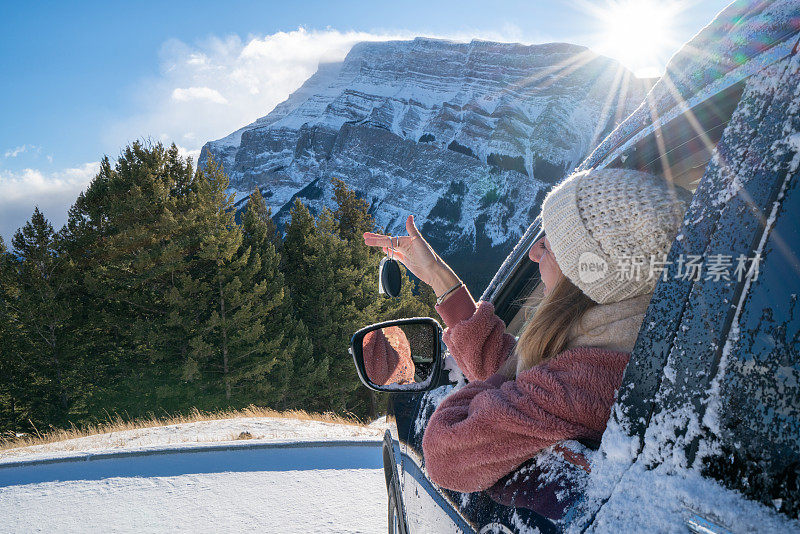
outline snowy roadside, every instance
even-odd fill
[[[0,452],[0,508],[5,532],[222,532],[258,530],[272,532],[385,532],[387,499],[382,466],[381,442],[386,421],[363,426],[278,417],[256,417],[204,421],[107,433]],[[251,434],[252,439],[236,439],[244,432]]]
[[[230,443],[288,443],[330,441],[357,441],[374,440],[378,442],[382,439],[386,426],[385,420],[379,420],[368,426],[350,425],[304,419],[276,417],[252,417],[202,421],[164,426],[111,432],[56,442],[4,450],[0,451],[0,465],[25,461],[47,460],[94,454],[104,454],[116,452],[133,452],[177,449],[207,445],[212,446]]]

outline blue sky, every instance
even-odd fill
[[[354,42],[366,39],[411,38],[419,34],[461,40],[475,38],[532,43],[562,41],[586,45],[599,53],[616,57],[637,73],[653,75],[661,70],[672,53],[713,18],[728,1],[656,0],[576,0],[545,2],[523,1],[446,1],[368,2],[364,1],[250,2],[170,2],[18,2],[4,5],[0,26],[0,110],[4,126],[0,131],[0,233],[6,240],[27,219],[36,203],[57,226],[64,222],[67,208],[93,175],[98,160],[105,154],[115,157],[127,142],[144,137],[176,143],[188,154],[196,155],[205,141],[219,138],[266,113],[312,74],[320,60],[340,60]],[[637,9],[633,22],[624,18]]]

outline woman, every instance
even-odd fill
[[[448,328],[442,339],[471,383],[449,395],[438,407],[427,425],[423,441],[425,464],[431,479],[444,487],[463,492],[483,491],[544,448],[568,439],[600,440],[659,273],[650,273],[650,262],[663,262],[682,221],[691,194],[644,172],[619,169],[602,169],[573,174],[553,189],[543,201],[541,215],[545,236],[533,243],[528,255],[538,263],[545,296],[517,340],[505,332],[505,326],[488,302],[475,303],[466,287],[420,235],[411,216],[407,221],[408,236],[394,238],[366,232],[365,244],[395,249],[395,256],[420,279],[431,286],[439,298],[436,308]]]

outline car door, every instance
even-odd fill
[[[656,518],[677,528],[682,524],[734,530],[797,530],[798,468],[800,453],[800,321],[797,304],[800,288],[798,236],[800,144],[800,59],[795,53],[771,65],[747,80],[744,92],[694,196],[683,227],[668,257],[667,281],[657,285],[603,441],[604,461],[598,461],[596,474],[606,484],[588,496],[582,520],[590,530],[638,529]],[[698,257],[701,268],[687,275],[687,258]],[[665,498],[646,498],[654,486]]]
[[[415,419],[411,425],[405,448],[403,471],[403,495],[406,505],[407,520],[411,532],[513,532],[535,528],[543,533],[558,532],[554,522],[526,506],[516,506],[512,503],[506,502],[495,493],[489,491],[469,493],[462,493],[442,488],[432,483],[425,472],[422,450],[422,440],[426,423],[439,403],[454,388],[450,384],[427,392],[418,401]],[[530,479],[533,462],[521,467],[498,484],[502,488],[509,482],[509,487],[515,480],[519,483],[515,488],[530,487],[535,481]]]

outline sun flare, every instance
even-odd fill
[[[610,56],[620,61],[638,76],[643,77],[661,76],[665,59],[679,47],[675,39],[673,26],[676,16],[682,9],[681,4],[676,2],[651,0],[611,0],[602,6],[594,5],[592,10],[601,24],[595,48],[599,53]]]

